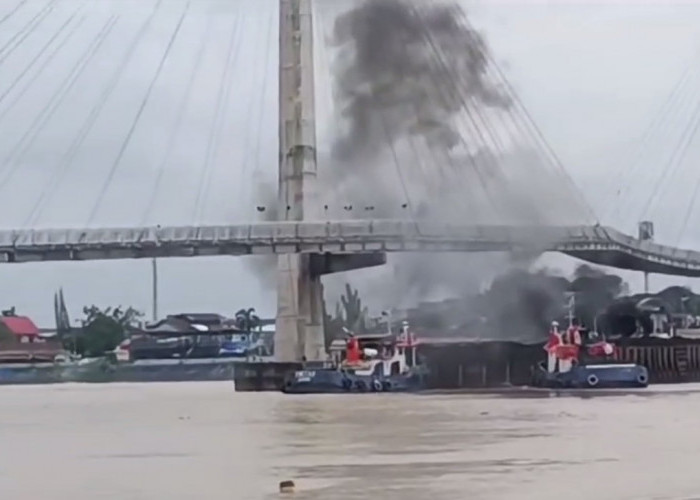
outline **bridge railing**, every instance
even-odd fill
[[[323,251],[429,251],[433,249],[444,251],[504,251],[530,248],[541,251],[556,250],[567,252],[606,251],[620,250],[644,259],[700,270],[700,252],[675,248],[648,241],[642,241],[608,227],[598,226],[522,226],[452,224],[435,221],[385,220],[364,220],[285,222],[267,222],[234,225],[89,229],[0,230],[0,252],[10,253],[20,251],[32,253],[61,250],[110,248],[115,249],[169,247],[209,248],[213,251],[217,245],[231,245],[240,247],[234,253],[243,254],[275,245],[290,245],[295,247],[274,252],[291,252],[308,245]]]

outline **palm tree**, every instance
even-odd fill
[[[251,308],[247,309],[241,309],[235,313],[235,323],[239,330],[247,332],[250,332],[260,327],[261,322],[260,319],[255,313],[255,308]]]

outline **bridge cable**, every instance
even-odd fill
[[[222,119],[222,111],[228,100],[231,69],[234,60],[237,59],[240,48],[236,42],[240,37],[240,14],[236,18],[229,41],[225,63],[224,70],[221,77],[215,106],[215,110],[205,152],[205,161],[199,181],[197,193],[195,201],[195,224],[201,221],[202,213],[206,204],[205,196],[209,182],[211,166],[215,150],[218,145],[218,128]],[[235,59],[233,58],[234,52],[235,48]]]
[[[0,50],[0,65],[2,65],[9,56],[37,29],[52,10],[59,0],[51,0],[34,17],[3,46]],[[9,47],[14,43],[14,44],[10,49]]]
[[[489,153],[493,155],[493,149],[497,150],[499,154],[503,154],[503,145],[495,136],[493,131],[489,124],[480,113],[479,104],[475,104],[475,112],[480,118],[494,148],[490,147],[476,120],[470,111],[470,102],[461,93],[461,86],[467,82],[460,81],[449,72],[450,64],[446,62],[443,52],[426,28],[423,32],[423,39],[429,49],[431,49],[440,68],[449,78],[452,85],[440,93],[444,99],[450,100],[450,95],[459,100],[470,123],[466,123],[463,115],[459,115],[458,121],[465,123],[470,131],[474,131],[481,141],[481,147],[489,148]],[[462,131],[457,134],[465,150],[466,157],[471,164],[473,172],[477,174],[477,179],[483,190],[488,202],[497,213],[501,210],[500,206],[494,201],[483,173],[481,172],[482,166],[478,164],[465,139]],[[456,158],[445,149],[442,154],[449,166],[448,172],[452,172],[451,179],[458,181],[467,191],[471,187],[464,175],[464,170],[456,165]],[[420,19],[424,14],[415,4],[410,8],[416,16]],[[470,210],[468,197],[464,197],[460,198],[465,204],[466,209]],[[432,75],[431,76],[434,88],[442,88]],[[435,146],[427,145],[430,152],[435,153]],[[440,177],[445,178],[443,169]],[[472,206],[479,206],[478,203]]]
[[[660,189],[667,179],[670,173],[674,173],[682,163],[693,140],[700,126],[700,100],[694,108],[689,122],[664,168],[658,181],[653,190],[651,195],[643,207],[641,215],[642,220],[647,215],[652,206],[655,206]]]
[[[505,168],[500,167],[500,162],[509,153],[499,133],[495,130],[490,121],[485,115],[485,111],[479,104],[475,97],[471,96],[467,105],[472,107],[483,128],[487,130],[488,134],[493,137],[493,141],[496,146],[497,156],[492,153],[486,155],[486,160],[493,166],[494,174],[499,177],[503,186],[507,190],[500,195],[506,200],[516,199],[510,191],[511,185]],[[503,115],[507,115],[513,123],[515,120],[512,110],[508,109],[503,110],[497,109],[495,115],[499,120],[503,128],[513,141],[513,137],[509,130],[508,124]],[[522,212],[527,209],[529,213],[530,209],[520,204],[520,208],[513,205],[506,208],[506,213],[509,217],[517,212],[520,215],[527,215],[528,219],[531,219],[531,213],[526,214]],[[542,211],[536,210],[535,219],[539,222],[545,222],[541,219]],[[550,175],[553,173],[544,168],[546,175]],[[489,73],[488,68],[490,65],[487,61],[486,75]]]
[[[2,165],[9,165],[0,175],[0,188],[4,187],[20,166],[19,162],[12,163],[9,161],[16,157],[19,158],[25,154],[36,138],[39,132],[53,115],[65,98],[89,62],[94,56],[102,41],[100,32],[95,38],[92,43],[81,57],[72,68],[68,75],[59,86],[49,100],[48,104],[43,108],[35,118],[30,126],[25,132],[16,145],[4,159]],[[101,29],[103,30],[112,31],[110,26],[108,30],[106,26]]]
[[[449,182],[452,189],[455,193],[468,192],[472,187],[465,176],[465,171],[463,167],[458,165],[458,159],[446,149],[439,149],[424,138],[420,142],[427,150],[433,170],[426,170],[421,159],[423,155],[418,152],[414,140],[409,136],[408,141],[414,157],[418,158],[420,173],[427,179],[426,184],[430,187],[433,176],[437,173],[441,186],[437,189],[444,190],[445,182]],[[471,170],[476,174],[478,182],[481,186],[487,201],[495,211],[499,212],[499,207],[492,196],[484,175],[481,170],[481,166],[476,161],[473,155],[467,151],[465,155],[467,160],[471,165]],[[477,212],[473,207],[479,207],[479,203],[474,204],[474,196],[459,196],[460,208],[470,212]],[[469,148],[461,132],[457,134],[464,147]],[[447,166],[445,167],[436,157],[439,153]],[[455,190],[454,182],[459,184]]]
[[[430,161],[433,165],[433,170],[427,170],[422,157],[425,156],[417,149],[415,141],[410,134],[405,138],[412,153],[412,157],[416,160],[418,173],[424,177],[426,186],[429,190],[436,173],[441,180],[445,178],[445,167],[439,162],[435,160],[435,148],[422,137],[420,141],[433,156],[430,156]],[[410,209],[411,218],[414,222],[420,208],[420,206],[416,205],[408,191],[408,184],[405,179],[400,161],[395,146],[396,138],[391,137],[385,121],[381,114],[380,116],[385,133],[389,140],[389,145],[393,156],[397,174]],[[457,171],[452,155],[445,152],[444,155],[447,161],[452,167],[452,175],[458,180],[464,182],[464,177],[456,175]],[[428,74],[435,88],[441,88],[435,78],[430,74]],[[414,103],[414,109],[417,115],[421,114],[418,103]],[[419,21],[422,17],[413,7],[414,14]],[[426,47],[430,44],[423,36]],[[426,193],[426,197],[430,198],[431,194]],[[466,196],[459,199],[465,201]],[[428,200],[423,200],[421,204],[426,202]],[[461,134],[460,139],[464,140]]]
[[[10,49],[26,30],[31,30],[32,26],[40,19],[42,15],[46,15],[51,6],[57,0],[49,0],[38,12],[17,31],[0,47],[0,56],[4,55],[5,52],[14,49]],[[11,14],[9,14],[2,20],[6,20]]]
[[[315,96],[317,143],[317,157],[321,159],[317,172],[319,205],[323,205],[323,218],[339,219],[352,218],[364,218],[371,215],[364,212],[360,214],[354,209],[350,213],[350,207],[359,206],[363,200],[367,202],[367,198],[356,199],[357,190],[351,181],[357,176],[349,173],[345,161],[336,162],[334,153],[337,137],[332,135],[328,158],[324,157],[318,152],[325,143],[318,139],[319,131],[328,129],[319,118],[318,110],[326,107],[328,111],[324,119],[336,124],[343,123],[343,115],[337,112],[344,102],[342,97],[338,96],[338,79],[334,65],[336,61],[333,55],[337,45],[332,22],[338,16],[337,4],[326,2],[314,2],[314,28],[313,39],[317,42],[322,40],[329,43],[315,43],[314,48],[319,47],[318,53],[314,53],[316,64],[315,75],[330,75],[328,85],[321,85],[314,82],[316,91]],[[378,123],[381,129],[376,133],[386,136],[384,123]],[[367,179],[368,184],[374,184],[375,179]],[[283,204],[278,201],[279,209],[283,209]],[[340,207],[347,209],[341,212]],[[327,50],[330,44],[331,50]],[[328,160],[327,164],[322,160]]]
[[[329,76],[327,85],[315,85],[316,130],[322,130],[324,123],[319,120],[319,109],[328,110],[323,120],[336,117],[336,96],[335,80],[329,54],[328,45],[333,45],[333,37],[329,30],[331,26],[328,17],[332,18],[336,15],[332,10],[330,17],[325,12],[330,9],[327,2],[315,2],[314,7],[313,40],[319,42],[313,46],[319,48],[318,53],[314,53],[316,74]],[[323,161],[327,159],[317,152],[317,159],[319,159],[317,176],[318,184],[318,198],[319,204],[324,206],[324,219],[329,217],[328,209],[335,208],[334,202],[344,200],[340,204],[347,204],[348,195],[344,184],[332,182],[333,178],[334,165],[331,154],[328,164]],[[261,140],[258,136],[258,165],[260,165]],[[257,171],[257,177],[262,180],[263,174],[258,166]],[[325,143],[320,140],[317,132],[317,147]],[[267,201],[269,194],[264,192],[262,201]],[[259,124],[261,126],[263,121],[261,116]],[[323,189],[328,185],[329,189]],[[280,202],[276,201],[276,207]]]
[[[519,114],[513,115],[520,118],[522,125],[532,133],[550,159],[554,167],[558,169],[569,186],[573,196],[579,199],[580,206],[585,213],[593,220],[598,220],[594,210],[586,200],[580,189],[564,166],[563,163],[550,144],[516,92],[514,88],[496,62],[491,57],[491,63],[501,80],[505,85],[508,90],[510,96],[522,114],[524,119]]]
[[[73,26],[60,43],[55,46],[51,53],[46,56],[32,77],[14,97],[12,101],[0,112],[0,120],[2,120],[15,106],[38,79],[39,75],[41,75],[48,66],[49,61],[52,61],[58,53],[74,35],[85,20],[87,16],[83,15],[78,22],[73,25]]]
[[[59,164],[45,184],[40,196],[25,222],[25,228],[38,220],[47,200],[52,198],[56,191],[56,187],[60,185],[85,138],[94,125],[96,119],[110,93],[109,86],[115,80],[113,76],[108,87],[100,96],[100,100],[93,107],[78,133],[67,150],[62,156]],[[90,44],[87,50],[76,64],[66,80],[69,81],[67,93],[91,61],[98,53],[102,45],[107,39],[119,19],[119,15],[112,15],[100,30]]]
[[[190,72],[184,93],[177,108],[175,123],[171,130],[162,158],[158,165],[155,184],[142,220],[141,225],[146,226],[148,218],[158,196],[159,189],[169,160],[175,147],[175,142],[182,127],[184,116],[190,102],[195,80],[200,70],[204,58],[203,56],[210,37],[211,31],[209,27],[211,23],[211,16],[209,16],[204,35],[201,40],[195,56],[194,67]]]
[[[43,55],[47,52],[50,47],[62,33],[64,33],[72,21],[83,8],[85,5],[85,1],[73,12],[59,28],[40,49],[8,87],[0,95],[0,104],[4,100],[22,79],[32,68]]]
[[[638,170],[641,164],[650,141],[657,133],[664,130],[662,126],[672,110],[682,103],[681,93],[687,83],[690,79],[691,72],[694,67],[691,60],[664,101],[654,114],[652,119],[649,125],[644,132],[642,137],[636,148],[629,164],[625,167],[618,170],[617,174],[610,184],[611,188],[609,194],[606,198],[613,199],[620,196],[622,190],[630,186],[627,185],[619,186],[623,179],[634,175]],[[605,220],[611,212],[613,207],[613,203],[606,203],[607,208],[601,215],[601,220]]]
[[[500,177],[500,183],[503,187],[505,192],[501,194],[504,200],[514,203],[518,202],[518,205],[510,204],[506,210],[508,217],[517,213],[518,217],[527,217],[528,222],[533,218],[535,222],[542,223],[547,222],[543,217],[543,211],[535,209],[533,214],[532,205],[523,204],[522,199],[515,196],[512,190],[512,183],[504,168],[496,168],[494,174]],[[497,165],[506,156],[507,152],[503,147],[498,158],[493,155],[487,155],[486,159],[491,163]],[[479,110],[475,107],[475,112],[480,118],[486,128],[490,127],[487,119],[483,117],[483,112]],[[550,176],[553,174],[547,168],[543,168],[543,175]],[[512,112],[506,109],[505,113],[512,118]],[[535,201],[528,198],[528,202]]]
[[[462,98],[463,105],[472,125],[480,139],[483,145],[488,147],[490,142],[491,146],[487,157],[492,166],[495,166],[496,173],[505,180],[506,177],[495,156],[494,151],[501,155],[505,154],[505,146],[497,132],[494,130],[489,121],[484,115],[477,102],[472,96],[468,99]],[[449,73],[450,65],[446,63],[435,43],[431,35],[428,32],[428,39],[443,67]],[[486,131],[490,140],[486,141],[486,137],[482,132],[483,127]],[[487,64],[493,64],[484,54]],[[475,171],[479,172],[479,167],[475,164]],[[471,108],[478,118],[478,120],[474,117]],[[487,190],[485,183],[482,177],[482,183]],[[454,85],[455,89],[459,89],[459,85]],[[452,77],[453,82],[458,78]],[[470,27],[465,21],[465,26]]]
[[[678,248],[681,243],[682,239],[687,228],[700,191],[700,176],[695,182],[690,201],[686,210],[683,217],[681,227],[676,240],[675,246]]]
[[[411,163],[412,167],[416,162],[417,173],[428,179],[435,178],[435,169],[431,170],[432,176],[429,176],[426,172],[426,163],[423,158],[425,154],[417,148],[415,140],[409,135],[405,137],[393,137],[387,124],[384,114],[378,113],[378,121],[383,133],[387,140],[388,149],[393,161],[398,183],[402,188],[403,196],[407,202],[404,208],[410,208],[411,219],[415,222],[415,218],[420,210],[420,206],[416,204],[414,196],[410,193],[409,186],[410,183],[407,177],[404,166],[400,158],[398,147],[399,142],[405,139],[412,152],[412,156],[416,161]],[[346,183],[335,183],[334,187],[340,189],[343,196],[349,199],[348,187]],[[430,162],[440,169],[444,169],[444,166],[432,157]],[[329,94],[329,109],[335,109],[333,97]],[[328,56],[323,56],[322,62],[327,66],[331,67],[327,62]],[[413,103],[417,113],[418,113],[418,104]],[[453,159],[448,155],[445,155],[451,163]],[[432,146],[426,145],[428,149],[433,150]],[[470,197],[462,197],[460,200],[468,199]],[[321,74],[327,73],[328,71],[322,70]],[[429,179],[426,185],[432,185]],[[336,201],[339,196],[333,196]],[[440,177],[445,177],[443,172]]]
[[[537,167],[542,170],[542,174],[551,177],[553,181],[564,181],[571,196],[580,198],[576,209],[583,212],[581,215],[590,217],[592,212],[582,194],[571,178],[554,151],[548,144],[540,131],[541,139],[538,135],[535,121],[530,117],[531,125],[520,115],[523,113],[529,116],[528,112],[518,95],[497,63],[491,52],[487,50],[485,55],[488,65],[485,72],[494,83],[505,89],[504,95],[508,102],[505,112],[499,112],[495,114],[505,134],[515,148],[524,146],[534,152],[538,161],[533,167]],[[541,223],[549,221],[543,216],[546,212],[536,208],[534,216],[535,220]],[[463,10],[461,16],[464,23],[473,30]],[[526,217],[531,218],[533,214],[529,213]],[[521,205],[521,209],[529,208]],[[526,139],[525,144],[520,139]],[[559,189],[553,192],[558,193]],[[504,178],[504,182],[508,179]]]
[[[420,208],[414,201],[413,197],[410,193],[408,187],[409,184],[406,180],[398,154],[396,147],[397,138],[392,137],[383,114],[379,113],[380,121],[391,152],[395,168],[409,211],[409,215],[418,230],[420,230],[416,217]],[[417,173],[427,180],[425,182],[426,187],[430,188],[431,182],[436,173],[434,169],[426,171],[422,157],[424,156],[417,150],[416,143],[409,133],[406,138],[409,147],[413,157],[417,163]],[[434,157],[429,157],[433,166],[440,170],[437,172],[439,179],[444,179],[444,167],[439,163],[435,161]],[[423,138],[419,142],[425,145],[429,153],[434,153],[434,148]],[[432,83],[435,88],[441,88],[433,76],[429,74]],[[414,109],[417,116],[420,114],[419,105],[414,102]],[[445,154],[453,168],[454,164],[451,155]],[[420,15],[411,7],[417,19],[422,20]],[[426,47],[429,45],[428,40],[424,40]],[[405,52],[407,52],[406,46],[403,46]],[[461,176],[459,180],[464,180]],[[407,53],[405,57],[409,57]],[[431,197],[428,193],[427,197]],[[424,200],[421,203],[428,201]]]
[[[271,52],[273,51],[272,34],[275,21],[277,17],[273,9],[269,29],[268,40],[266,48],[265,65],[263,71],[264,78],[262,88],[261,97],[259,103],[259,110],[256,136],[255,161],[254,171],[260,176],[260,170],[262,162],[261,156],[263,135],[263,123],[266,98],[269,86],[270,80],[269,64],[271,59]],[[278,196],[275,196],[275,207],[279,204],[277,200]],[[277,213],[278,217],[282,214]]]
[[[240,174],[240,179],[246,179],[249,168],[251,155],[254,158],[253,177],[255,177],[254,173],[258,170],[259,158],[259,154],[262,146],[261,142],[263,117],[265,109],[265,100],[270,78],[270,73],[268,69],[272,49],[273,29],[277,15],[271,8],[267,25],[268,27],[266,41],[264,48],[265,53],[264,62],[262,66],[262,84],[254,86],[260,90],[260,98],[258,101],[257,125],[255,128],[251,126],[247,127],[247,133],[246,144],[253,144],[254,140],[251,136],[251,131],[256,130],[255,151],[251,154],[250,149],[246,147],[246,154],[243,161],[242,171]],[[248,117],[252,117],[255,100],[249,99],[247,114]],[[239,186],[238,199],[241,200],[244,196],[244,183],[238,182]],[[258,76],[251,72],[252,78]],[[253,78],[254,82],[259,78]]]
[[[584,196],[567,171],[552,148],[546,140],[505,75],[498,65],[490,51],[484,50],[484,56],[488,64],[487,71],[498,78],[507,91],[507,95],[520,113],[515,113],[513,109],[507,110],[506,114],[511,118],[511,122],[519,132],[534,139],[535,147],[554,168],[559,170],[564,180],[569,186],[572,195],[579,200],[579,208],[594,220],[595,214],[591,207],[586,201]],[[513,135],[502,113],[496,113],[497,118],[499,118],[508,136],[512,139]],[[459,16],[464,25],[470,29],[476,31],[470,23],[464,11],[460,9]],[[483,116],[483,112],[477,108],[477,112],[487,127],[489,126],[488,120]],[[490,132],[495,138],[499,137],[494,131]],[[542,217],[539,212],[537,218]],[[501,144],[500,139],[495,139]]]
[[[512,85],[490,52],[486,51],[485,56],[489,61],[491,66],[507,90],[511,98],[521,113],[513,115],[519,117],[522,124],[525,128],[530,130],[530,132],[550,158],[553,164],[561,173],[563,177],[572,190],[572,194],[578,198],[582,208],[592,220],[598,220],[594,210],[586,200],[580,189],[564,166],[561,160],[547,140],[535,121],[527,109]],[[475,29],[462,9],[460,12],[463,22],[473,30]]]
[[[183,11],[169,40],[165,50],[160,60],[156,70],[142,99],[136,114],[115,158],[110,167],[107,177],[101,187],[98,196],[89,216],[87,226],[91,224],[101,205],[102,199],[108,191],[117,169],[121,162],[125,152],[141,119],[143,113],[148,103],[156,83],[159,78],[165,63],[169,56],[172,48],[190,7],[190,1],[188,1]],[[160,3],[159,1],[152,15],[153,17]]]
[[[409,214],[413,222],[417,222],[415,220],[414,206],[408,190],[406,181],[401,168],[395,145],[395,139],[391,134],[382,113],[378,112],[380,121],[391,152],[394,164],[400,183],[404,195],[408,204]]]
[[[208,165],[205,169],[206,182],[202,194],[207,195],[201,198],[200,210],[198,219],[203,222],[204,214],[211,189],[212,181],[212,174],[216,172],[216,168],[222,137],[225,133],[228,115],[230,111],[230,99],[232,84],[233,71],[229,70],[224,87],[224,92],[219,111],[218,127],[213,124],[212,133],[208,142],[209,161]],[[229,68],[233,68],[235,65],[241,50],[238,45],[235,52],[235,57],[229,63]],[[241,34],[239,44],[243,45],[243,38]],[[253,100],[250,99],[252,105]]]
[[[676,247],[680,244],[688,225],[700,191],[700,176],[698,176],[694,185],[692,193],[687,207],[683,217],[679,233],[678,234],[676,242]],[[698,114],[688,140],[686,143],[678,162],[682,162],[686,155],[690,144],[700,128],[700,104],[698,104]]]
[[[3,24],[17,12],[22,6],[26,4],[28,0],[20,0],[15,6],[2,17],[0,19],[0,26]]]
[[[662,182],[656,186],[657,193],[669,182],[664,182],[675,174],[680,166],[677,162],[678,156],[678,152],[683,150],[682,144],[684,143],[688,132],[692,126],[694,110],[692,109],[699,103],[700,89],[695,85],[690,88],[680,99],[679,108],[675,114],[679,115],[678,121],[681,129],[680,134],[673,133],[673,129],[678,127],[674,123],[664,128],[671,131],[668,135],[668,139],[679,143],[670,156],[666,158],[666,164],[659,174],[655,174],[654,171],[659,169],[649,169],[648,175],[642,175],[638,183],[642,184],[648,182],[654,184]],[[650,206],[644,213],[638,212],[633,213],[628,207],[633,223],[639,221],[641,217],[650,212],[652,198],[649,198],[648,202]],[[685,118],[681,116],[685,110],[691,110],[690,117]],[[656,196],[653,193],[651,197]],[[671,168],[675,165],[676,168]]]
[[[549,159],[552,165],[561,173],[564,180],[569,186],[569,190],[574,197],[578,199],[578,203],[580,208],[592,222],[598,219],[593,208],[590,206],[582,192],[564,166],[560,158],[547,140],[539,127],[527,109],[512,85],[504,73],[495,61],[491,58],[492,64],[500,80],[504,83],[509,95],[520,112],[513,115],[519,119],[514,121],[520,121],[525,130],[532,134],[535,141],[539,143],[541,149]]]
[[[425,41],[432,50],[436,60],[442,70],[449,78],[452,84],[451,87],[455,97],[459,100],[479,138],[484,146],[489,147],[484,135],[476,124],[474,118],[470,112],[468,103],[460,91],[460,84],[459,80],[444,59],[432,35],[429,30],[424,29],[422,34]],[[458,135],[467,152],[467,158],[472,165],[472,169],[476,174],[479,182],[482,187],[487,198],[496,211],[499,211],[499,206],[492,197],[485,178],[473,155],[469,151],[469,146],[461,133]],[[422,18],[422,12],[414,6],[410,7],[418,17]],[[437,88],[440,88],[437,82],[433,81]]]
[[[482,145],[490,149],[498,151],[500,153],[504,152],[504,146],[500,139],[494,132],[490,125],[480,113],[480,106],[475,100],[473,96],[465,97],[460,90],[461,85],[466,83],[445,59],[444,53],[429,30],[424,29],[424,38],[433,52],[437,61],[445,73],[449,76],[453,93],[458,96],[473,128],[481,141]],[[479,121],[472,114],[472,103],[474,103],[474,113],[478,115]],[[421,11],[414,7],[414,11],[421,15]],[[481,53],[485,55],[485,50]],[[485,128],[486,134],[483,133]],[[490,141],[486,141],[487,137]]]
[[[437,154],[436,147],[430,144],[423,138],[417,142],[427,151],[419,151],[416,145],[416,141],[409,135],[407,139],[413,157],[416,159],[418,174],[423,176],[425,188],[424,198],[421,203],[425,203],[435,195],[432,183],[436,177],[440,183],[439,190],[442,190],[447,177],[446,172],[455,181],[459,182],[461,187],[465,187],[465,180],[463,175],[457,175],[462,173],[455,164],[454,158],[445,150],[439,151],[450,168],[444,167],[441,162],[436,159]],[[470,202],[472,198],[468,196],[461,196],[457,199],[461,201],[466,212],[470,212]],[[420,212],[421,204],[415,207],[416,216],[420,216]],[[426,156],[428,158],[428,162],[423,161]],[[424,164],[430,162],[430,166]]]

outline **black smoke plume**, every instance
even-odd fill
[[[507,107],[510,101],[486,79],[487,63],[486,44],[480,35],[465,23],[462,9],[456,4],[417,6],[428,2],[415,3],[403,0],[367,0],[337,18],[334,28],[334,41],[340,49],[334,68],[337,97],[341,104],[341,114],[347,125],[347,131],[338,137],[334,149],[334,158],[341,163],[372,159],[399,138],[421,135],[432,145],[450,149],[458,144],[460,134],[451,119],[458,113],[464,111],[470,101],[487,106]]]
[[[549,327],[554,319],[566,325],[568,298],[574,294],[574,317],[584,326],[592,329],[596,323],[604,322],[608,312],[629,289],[620,277],[586,265],[579,265],[571,277],[567,278],[549,270],[534,272],[515,270],[500,275],[493,281],[488,289],[474,296],[455,301],[445,302],[445,307],[436,312],[429,312],[430,307],[419,307],[409,312],[409,320],[420,331],[427,333],[433,331],[440,335],[450,332],[454,334],[482,339],[520,341],[524,343],[537,342],[546,338]],[[611,313],[611,322],[615,319]]]
[[[512,103],[508,95],[489,78],[489,54],[485,39],[470,26],[459,4],[402,0],[364,0],[336,18],[332,38],[337,51],[333,67],[336,103],[342,126],[334,142],[330,161],[319,170],[331,173],[326,185],[332,199],[339,187],[355,206],[374,205],[377,209],[368,215],[355,211],[354,217],[436,219],[453,223],[542,223],[551,214],[560,214],[567,208],[565,203],[557,210],[539,208],[552,193],[518,182],[519,190],[512,190],[513,180],[504,178],[503,166],[533,162],[530,157],[515,156],[513,151],[491,151],[474,129],[465,130],[465,113],[487,119],[486,112],[509,112]],[[506,254],[405,254],[390,256],[389,271],[355,272],[351,279],[372,305],[380,307],[400,306],[450,296],[473,295],[496,275],[509,269],[529,267],[538,255],[516,257]],[[330,277],[326,291],[340,293],[345,278]],[[546,185],[546,177],[538,176],[540,186]],[[419,159],[421,151],[430,161]]]
[[[331,34],[335,51],[332,65],[338,128],[329,158],[318,165],[327,218],[433,218],[460,223],[522,223],[545,222],[553,214],[558,215],[565,211],[568,204],[552,202],[556,207],[542,208],[542,202],[564,192],[548,185],[547,177],[530,173],[536,161],[517,150],[494,151],[480,139],[478,131],[465,129],[465,114],[489,120],[488,113],[508,113],[513,106],[508,95],[489,78],[488,66],[490,58],[485,39],[468,24],[464,13],[456,3],[400,0],[353,0],[350,10],[336,17]],[[435,300],[448,296],[473,296],[496,276],[512,269],[527,269],[539,255],[514,256],[506,254],[393,254],[386,269],[355,270],[350,276],[328,276],[324,281],[331,304],[349,278],[373,309],[408,306],[424,300]],[[509,165],[519,167],[516,181],[508,183],[502,171]],[[259,259],[261,269],[275,269],[271,260]],[[265,272],[272,284],[274,273]],[[362,207],[373,207],[365,213]]]

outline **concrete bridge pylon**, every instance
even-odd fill
[[[322,220],[317,181],[317,172],[313,43],[313,13],[311,0],[280,0],[279,53],[279,166],[278,213],[281,219],[287,221]],[[382,264],[386,261],[386,254],[375,253],[370,255],[290,254],[278,256],[277,283],[277,307],[275,345],[276,358],[280,361],[322,360],[326,357],[323,327],[323,287],[320,279],[323,274]]]
[[[298,221],[314,217],[317,175],[314,88],[312,5],[310,0],[280,0],[279,52],[280,56],[279,75],[279,164],[278,213],[283,220]],[[310,271],[310,255],[291,254],[278,256],[277,283],[277,308],[275,344],[276,357],[281,361],[317,360],[323,358],[324,352],[322,305],[323,296],[320,275],[312,275]]]

